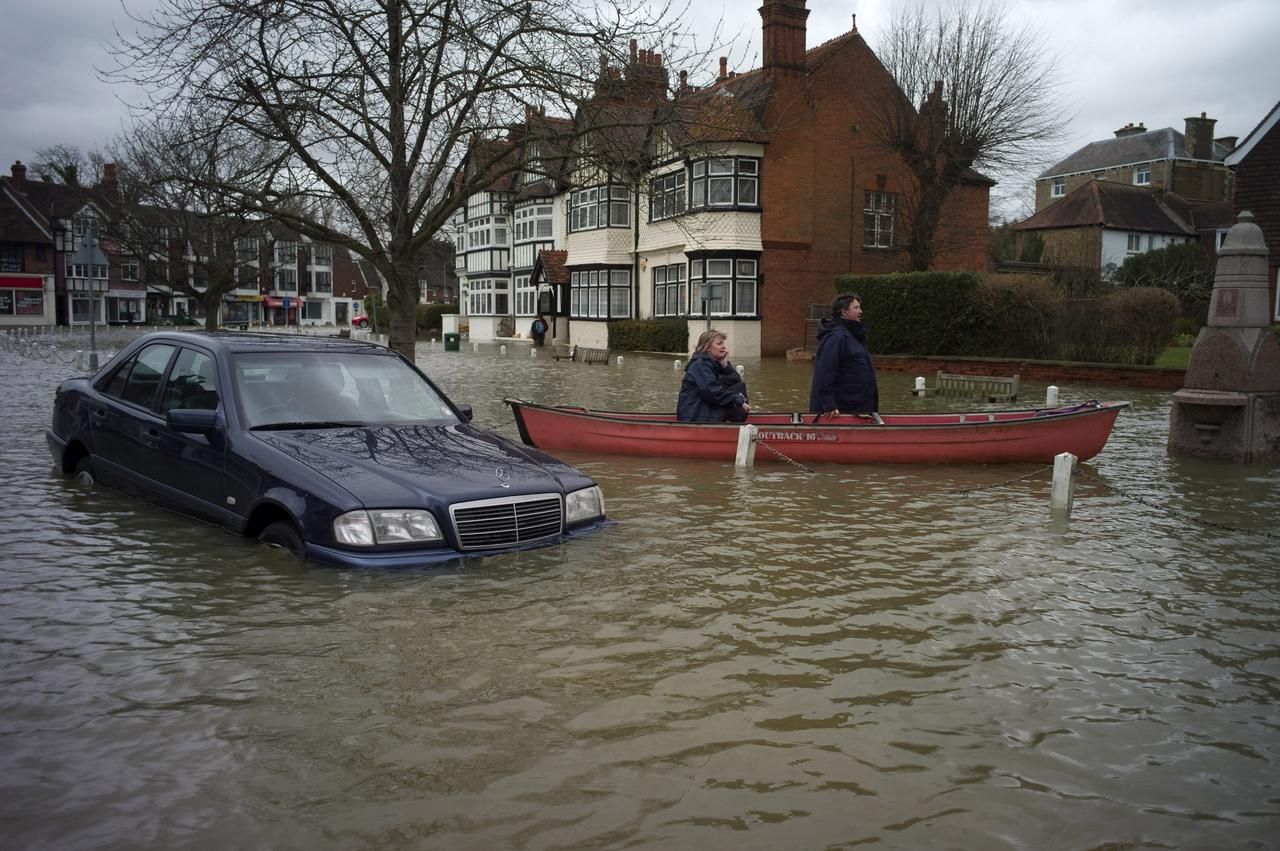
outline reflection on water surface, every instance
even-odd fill
[[[1130,398],[1107,449],[1083,470],[1069,522],[1049,518],[1047,468],[796,467],[566,456],[602,482],[614,526],[563,546],[423,571],[356,572],[304,567],[217,529],[51,475],[42,435],[60,368],[3,353],[9,462],[1,474],[11,502],[2,522],[0,819],[12,848],[558,848],[931,848],[1272,847],[1277,833],[1277,587],[1271,522],[1280,509],[1278,471],[1167,459],[1168,395],[1064,386],[1063,399]],[[419,363],[458,401],[475,405],[477,422],[514,435],[504,395],[612,409],[672,408],[680,376],[667,357],[628,355],[622,367],[555,363],[514,344],[456,353],[423,347]],[[754,404],[770,409],[802,407],[807,396],[807,364],[746,362]],[[910,398],[912,375],[881,375],[886,408],[935,404]]]

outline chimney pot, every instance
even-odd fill
[[[727,78],[727,57],[719,57],[719,79],[723,80],[723,79]]]
[[[857,34],[856,13],[851,16],[852,19],[851,26],[851,33]]]
[[[637,58],[637,51],[638,45],[636,39],[631,39],[629,43],[631,60],[634,64]]]

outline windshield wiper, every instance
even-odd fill
[[[249,431],[264,430],[290,430],[365,427],[366,423],[358,422],[318,421],[284,421],[251,426]]]

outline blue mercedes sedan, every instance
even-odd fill
[[[313,336],[172,331],[145,334],[109,361],[95,376],[65,380],[56,393],[48,442],[57,470],[143,497],[313,560],[351,567],[422,565],[454,558],[549,545],[605,523],[604,495],[594,481],[570,465],[471,425],[471,407],[456,405],[412,364],[393,350],[369,342]]]

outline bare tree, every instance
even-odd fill
[[[905,247],[913,270],[928,269],[935,256],[944,207],[952,192],[967,180],[981,179],[975,170],[998,180],[1025,171],[1039,163],[1060,135],[1064,124],[1058,97],[1056,62],[1034,30],[1009,26],[1004,6],[997,2],[958,0],[929,10],[922,4],[905,8],[893,19],[876,52],[905,96],[883,101],[873,129],[879,140],[902,157],[913,181],[904,199]],[[912,101],[921,96],[919,108]]]
[[[83,152],[77,146],[65,144],[56,144],[36,150],[32,169],[41,180],[74,188],[83,188],[95,185],[101,178],[106,157],[102,152],[95,150]]]
[[[218,117],[270,150],[255,169],[233,175],[194,175],[189,179],[236,200],[246,213],[267,217],[311,238],[338,246],[370,261],[389,284],[390,345],[412,356],[418,256],[466,198],[522,167],[509,147],[472,144],[499,136],[533,109],[572,118],[592,96],[600,55],[614,56],[631,39],[672,50],[678,40],[670,10],[636,0],[257,0],[160,0],[158,11],[139,18],[138,36],[124,38],[115,49],[118,63],[107,78],[150,86],[149,109],[170,113],[185,109]]]
[[[255,247],[265,225],[248,214],[237,197],[225,194],[220,187],[261,169],[265,147],[231,127],[217,125],[196,115],[161,117],[148,125],[139,125],[112,147],[117,176],[104,184],[107,202],[112,207],[104,234],[124,263],[135,264],[141,280],[190,297],[202,306],[206,329],[217,329],[225,295],[242,285],[257,286],[258,249],[245,250],[246,241]]]

